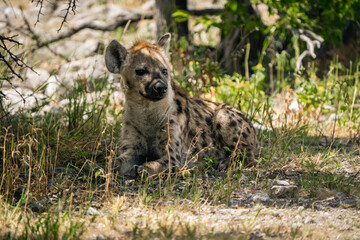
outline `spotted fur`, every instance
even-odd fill
[[[135,176],[144,170],[151,174],[158,174],[165,171],[173,171],[180,168],[196,166],[206,156],[213,157],[218,160],[219,167],[226,168],[229,164],[230,155],[234,150],[246,157],[248,163],[254,160],[254,152],[258,144],[255,131],[251,123],[241,111],[229,105],[188,97],[176,83],[171,73],[171,66],[168,60],[167,55],[170,38],[170,34],[165,34],[155,45],[141,40],[128,50],[115,40],[110,43],[106,50],[105,57],[106,66],[110,72],[120,74],[123,88],[125,93],[125,99],[123,119],[121,153],[117,161],[117,168],[120,174]]]

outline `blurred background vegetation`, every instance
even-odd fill
[[[179,198],[191,199],[194,203],[200,199],[213,199],[211,204],[229,202],[233,191],[255,181],[252,192],[262,186],[269,191],[267,171],[274,171],[274,176],[284,176],[274,170],[295,171],[300,174],[295,181],[300,190],[294,197],[321,198],[320,189],[324,188],[359,197],[360,93],[360,0],[305,0],[301,1],[285,0],[139,0],[60,0],[1,0],[0,5],[0,205],[0,220],[8,231],[26,238],[45,239],[51,230],[55,240],[63,235],[76,240],[85,222],[70,222],[65,232],[60,234],[59,226],[73,214],[66,215],[76,206],[99,204],[118,194],[134,197],[136,203],[149,204],[156,199],[172,200]],[[142,180],[132,184],[113,175],[112,161],[119,153],[122,107],[124,99],[117,76],[107,74],[103,58],[104,49],[113,38],[130,47],[138,38],[153,41],[166,32],[172,33],[171,56],[174,77],[190,96],[228,103],[243,110],[256,126],[260,144],[255,173],[250,169],[249,181],[241,180],[242,169],[237,173],[238,185],[224,186],[232,181],[230,175],[219,180],[210,176],[210,190],[205,190],[195,177],[182,176],[159,186],[159,190],[148,190],[154,180]],[[46,211],[60,201],[64,204],[54,219],[50,213],[34,222],[22,220],[22,209],[30,208],[34,213]],[[177,182],[193,185],[181,190],[181,195],[176,195]],[[203,164],[205,175],[212,171],[211,164]],[[261,186],[260,171],[266,172]],[[17,227],[24,223],[24,234]],[[212,190],[214,178],[218,186]],[[209,156],[208,163],[216,161]],[[66,208],[65,214],[59,214]]]

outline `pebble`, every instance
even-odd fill
[[[275,196],[281,198],[290,197],[288,196],[293,196],[294,194],[297,190],[298,189],[297,186],[293,185],[288,185],[278,186],[276,185],[271,188],[271,193]]]
[[[91,216],[95,215],[99,215],[99,211],[92,207],[89,207],[86,213],[88,214],[86,215],[91,215]]]
[[[107,239],[101,234],[99,234],[96,238],[96,240],[102,240]]]
[[[308,216],[307,216],[304,221],[305,224],[316,223],[316,222],[312,217]]]
[[[269,206],[273,204],[274,202],[274,200],[270,198],[268,194],[264,193],[258,193],[254,194],[251,198],[251,200],[255,203],[262,203],[264,205]]]
[[[275,183],[275,185],[282,186],[290,186],[290,183],[288,181],[284,180],[276,180]]]
[[[40,213],[45,211],[45,203],[42,201],[37,201],[33,203],[32,202],[31,209],[34,212]]]

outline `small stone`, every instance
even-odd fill
[[[298,200],[298,204],[304,208],[309,208],[311,205],[311,200],[309,199],[305,199],[307,198],[300,197]]]
[[[275,212],[274,211],[273,216],[279,218],[281,218],[285,215],[281,212]]]
[[[107,239],[101,234],[99,234],[96,238],[96,240],[102,240]]]
[[[348,224],[344,224],[346,225],[343,225],[340,229],[344,231],[346,230],[350,230],[352,227],[352,226]]]
[[[255,203],[262,203],[264,205],[269,206],[273,204],[274,202],[274,200],[270,198],[268,194],[264,193],[258,193],[254,195],[251,198],[251,200]]]
[[[285,173],[286,176],[297,176],[298,174],[299,173],[293,170],[286,170]]]
[[[87,215],[91,215],[91,216],[95,215],[99,215],[99,211],[92,207],[89,207],[87,211]]]
[[[340,192],[337,192],[335,195],[335,197],[339,199],[339,200],[343,200],[347,198],[347,197],[344,193]]]
[[[283,186],[278,186],[276,185],[271,188],[271,190],[272,194],[277,197],[282,198],[290,196],[293,196],[297,189],[297,186],[293,185]]]
[[[275,185],[282,186],[290,186],[290,183],[288,181],[284,180],[276,180],[275,183]]]
[[[38,202],[34,202],[31,206],[31,210],[34,212],[40,213],[45,211],[45,203],[42,201],[36,201]]]
[[[326,209],[321,203],[317,202],[316,202],[313,204],[313,208],[316,210],[326,210]]]
[[[170,206],[174,205],[174,201],[170,201],[172,200],[165,202],[165,205]]]
[[[133,183],[136,181],[133,179],[129,179],[131,180],[126,180],[125,183],[126,186],[130,186],[134,184]]]
[[[287,199],[283,199],[285,200],[278,200],[275,202],[275,206],[279,208],[285,208],[290,206],[291,205],[291,201]]]
[[[239,206],[239,202],[233,199],[230,199],[228,206],[232,208],[240,207]]]
[[[315,221],[312,217],[308,216],[307,216],[304,221],[305,224],[314,223],[315,223]]]
[[[250,233],[249,237],[248,238],[249,240],[253,240],[264,239],[264,238],[260,233],[256,232],[254,233]]]
[[[357,201],[353,198],[350,197],[341,201],[341,205],[346,208],[356,207],[357,203]]]

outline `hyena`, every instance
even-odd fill
[[[172,67],[168,58],[168,50],[171,36],[169,33],[162,36],[155,45],[145,41],[139,41],[128,50],[116,40],[112,41],[107,48],[105,54],[105,61],[107,69],[112,73],[121,74],[121,83],[125,96],[121,142],[121,154],[116,160],[116,167],[120,175],[135,176],[145,171],[150,175],[178,170],[182,168],[195,166],[207,156],[217,159],[217,167],[226,168],[230,163],[232,152],[236,152],[251,162],[254,158],[254,152],[258,144],[255,130],[246,116],[239,110],[227,104],[216,103],[205,100],[188,97],[175,81],[171,71]]]

